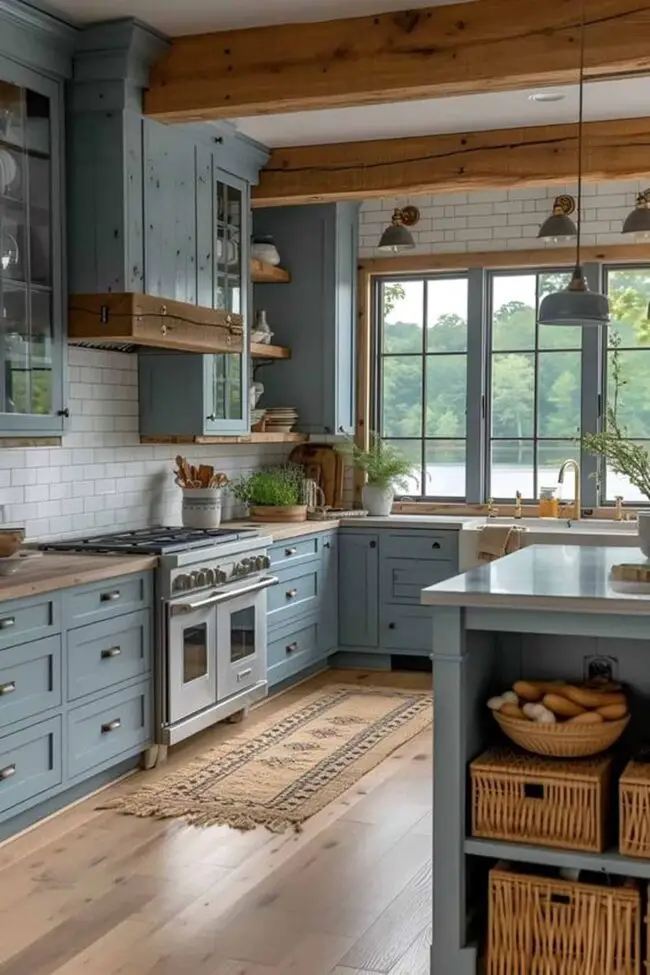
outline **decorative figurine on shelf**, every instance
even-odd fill
[[[514,519],[522,519],[522,496],[521,492],[517,489],[515,497],[515,506]]]
[[[251,341],[255,344],[270,344],[272,338],[274,334],[270,328],[267,318],[266,310],[260,308],[256,314],[255,326],[251,336]]]

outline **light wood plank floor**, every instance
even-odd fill
[[[431,912],[432,742],[429,730],[402,747],[336,801],[308,821],[302,832],[273,835],[261,829],[242,834],[220,826],[200,831],[176,821],[143,820],[95,810],[97,799],[89,799],[0,847],[0,975],[254,975],[428,975]],[[415,687],[431,687],[428,675],[354,672],[325,673],[269,701],[247,719],[252,722],[318,686],[339,679]],[[206,738],[237,736],[238,726],[224,725],[172,754],[167,769],[202,748]]]

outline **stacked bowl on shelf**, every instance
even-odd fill
[[[297,411],[291,407],[271,407],[266,409],[264,419],[266,431],[270,433],[289,433],[297,421],[298,415]]]

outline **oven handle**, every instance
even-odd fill
[[[198,609],[222,603],[241,596],[254,593],[278,584],[280,579],[274,577],[265,577],[252,585],[224,593],[218,593],[204,599],[189,603],[181,603],[172,605],[171,610],[172,615],[188,613]]]

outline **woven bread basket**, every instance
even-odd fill
[[[623,733],[629,722],[630,715],[618,720],[589,725],[560,722],[553,724],[541,724],[523,719],[510,717],[497,712],[492,713],[504,734],[523,749],[536,754],[552,757],[586,757],[605,751],[615,743]]]

